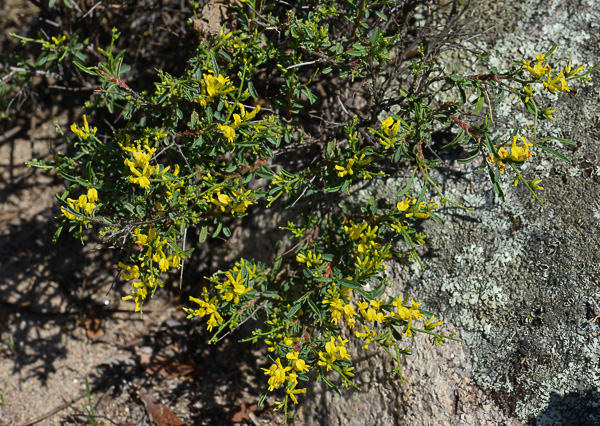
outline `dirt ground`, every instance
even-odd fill
[[[257,403],[266,382],[259,364],[265,358],[257,348],[237,343],[239,336],[226,338],[217,346],[207,345],[207,336],[198,323],[186,320],[181,308],[188,295],[196,293],[202,281],[202,262],[207,262],[207,256],[198,256],[200,264],[189,263],[180,289],[179,276],[167,280],[165,289],[144,306],[144,316],[134,313],[131,305],[120,300],[129,291],[117,275],[118,252],[97,241],[87,241],[85,246],[64,231],[55,245],[50,242],[60,222],[54,218],[59,215],[55,194],[64,190],[64,183],[55,177],[27,167],[25,162],[34,158],[47,158],[50,153],[61,149],[62,140],[55,130],[54,120],[65,130],[72,123],[74,110],[61,111],[60,106],[69,102],[70,92],[55,90],[50,100],[28,98],[12,120],[0,120],[0,426],[97,424],[102,425],[237,425],[280,424],[280,419],[268,401],[259,409]],[[34,1],[12,0],[0,3],[0,55],[9,55],[16,45],[8,34],[12,32],[23,34],[35,27],[38,11]],[[161,26],[173,22],[162,16]],[[176,18],[178,10],[169,9]]]
[[[233,352],[228,341],[218,346],[208,346],[198,324],[187,321],[181,307],[181,294],[191,288],[187,285],[180,291],[176,282],[146,305],[143,319],[121,300],[128,290],[115,276],[114,252],[98,244],[82,244],[65,233],[54,246],[51,241],[58,224],[54,218],[59,212],[53,195],[62,187],[55,179],[25,166],[25,161],[46,154],[50,145],[58,143],[53,123],[49,120],[36,126],[34,130],[15,138],[4,138],[0,147],[0,361],[0,425],[52,425],[95,424],[86,418],[84,404],[91,402],[99,425],[194,424],[272,424],[277,424],[268,405],[258,410],[256,405],[264,383],[255,360],[261,358],[254,348],[242,346]],[[57,117],[60,124],[66,126],[66,115]],[[89,400],[86,390],[86,377],[90,387]]]

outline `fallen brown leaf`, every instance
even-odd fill
[[[86,333],[88,338],[93,339],[100,336],[104,334],[104,330],[102,329],[100,321],[96,317],[92,317],[85,320],[83,324],[86,329]]]
[[[254,412],[258,408],[258,404],[252,404],[248,405],[245,403],[241,403],[240,405],[234,408],[233,413],[231,417],[231,421],[235,423],[240,423],[238,422],[246,421],[250,419],[250,413]]]
[[[168,407],[158,401],[158,399],[141,388],[140,391],[140,397],[144,403],[147,414],[151,417],[152,421],[156,423],[157,426],[180,426],[184,424]]]

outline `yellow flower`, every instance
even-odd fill
[[[272,391],[282,385],[286,380],[286,372],[292,369],[289,367],[284,367],[282,366],[280,358],[277,358],[274,365],[273,363],[269,369],[263,368],[265,374],[271,376],[268,381],[269,387],[269,391]]]
[[[312,267],[313,265],[318,266],[322,264],[321,254],[314,255],[313,251],[308,251],[306,255],[302,253],[298,253],[296,257],[296,260],[300,263],[306,263],[307,267]]]
[[[221,211],[224,212],[226,207],[233,201],[232,198],[227,195],[220,192],[221,190],[219,187],[215,193],[217,197],[216,199],[212,198],[212,194],[211,197],[210,202],[220,207]]]
[[[508,151],[504,148],[502,147],[498,149],[498,156],[491,154],[490,155],[487,159],[490,163],[493,163],[498,162],[498,167],[501,172],[505,170],[505,166],[502,160],[503,160],[509,156],[509,155]]]
[[[512,160],[518,162],[522,162],[534,155],[530,152],[529,147],[533,146],[533,144],[526,141],[524,137],[519,138],[523,143],[522,147],[517,146],[517,137],[513,135],[513,141],[510,154],[508,157]]]
[[[361,333],[357,331],[355,333],[356,337],[361,338],[366,338],[365,343],[362,347],[362,349],[368,349],[369,346],[372,338],[376,338],[377,334],[376,330],[370,330],[365,324],[364,327],[366,331],[365,333]]]
[[[562,71],[558,75],[552,78],[551,74],[548,74],[547,82],[543,82],[543,86],[547,88],[551,92],[553,93],[557,91],[571,91],[567,84]]]
[[[202,317],[207,316],[211,316],[207,322],[207,328],[209,332],[212,331],[212,328],[223,322],[223,318],[219,313],[217,307],[217,298],[215,297],[210,298],[208,292],[206,288],[203,289],[204,296],[204,300],[196,298],[190,296],[190,301],[197,303],[200,307],[196,310],[187,308],[183,309],[189,314],[187,318],[191,318],[197,316]]]
[[[390,224],[391,228],[395,229],[397,233],[402,233],[400,232],[405,231],[409,228],[405,225],[403,225],[399,222],[396,224]]]
[[[53,37],[51,38],[55,45],[58,46],[66,39],[66,37],[65,35],[61,35],[58,37]]]
[[[536,56],[537,64],[532,67],[530,62],[523,60],[523,68],[527,69],[534,79],[538,79],[547,74],[551,72],[551,67],[545,63],[545,55],[541,54],[541,55]]]
[[[94,203],[98,201],[98,193],[96,189],[94,188],[90,188],[89,190],[88,188],[87,196],[88,200],[90,203]]]
[[[399,120],[394,121],[393,117],[389,117],[387,118],[381,122],[384,134],[390,138],[394,137],[398,132],[400,127],[401,121]]]
[[[260,105],[257,105],[255,109],[251,112],[247,113],[245,109],[244,105],[240,104],[241,116],[237,114],[233,114],[234,121],[234,125],[231,127],[237,127],[243,123],[252,120],[260,110],[261,109]]]
[[[145,165],[141,172],[131,166],[130,171],[136,176],[130,176],[130,182],[137,184],[142,188],[147,190],[150,186],[150,181],[149,179],[154,169],[154,166]]]
[[[246,287],[242,284],[246,281],[246,278],[243,278],[241,271],[234,268],[235,273],[236,271],[236,276],[234,277],[231,271],[226,272],[227,281],[214,287],[221,292],[221,299],[228,301],[233,301],[234,304],[239,304],[240,297],[247,293],[253,289],[253,287]]]
[[[61,211],[66,218],[70,220],[72,220],[76,218],[76,216],[71,213],[63,206],[61,206]]]
[[[343,177],[347,175],[352,175],[355,173],[353,172],[352,168],[355,162],[355,158],[350,158],[346,166],[335,165],[335,169],[338,170],[338,177]]]
[[[218,126],[219,130],[221,130],[226,137],[229,143],[233,143],[236,134],[234,128],[230,126],[219,124]]]
[[[84,124],[84,128],[82,129],[78,128],[78,127],[74,122],[70,127],[73,133],[77,134],[81,139],[86,140],[97,132],[97,128],[95,127],[91,130],[88,123],[86,116],[87,115],[83,115]]]
[[[118,266],[126,270],[122,273],[121,277],[125,280],[130,280],[137,279],[140,277],[140,273],[139,266],[137,265],[130,266],[125,264],[119,261]]]
[[[443,321],[440,320],[440,321],[433,323],[434,315],[430,315],[432,316],[426,321],[424,321],[425,330],[430,330],[439,326],[443,325]]]
[[[350,226],[345,225],[344,228],[345,232],[349,233],[351,240],[355,240],[361,237],[362,232],[367,228],[368,224],[364,223],[360,225],[355,224],[352,220],[349,221],[350,225]]]
[[[309,366],[307,366],[304,360],[300,358],[299,359],[299,354],[298,350],[293,352],[289,352],[286,356],[286,358],[292,362],[292,367],[295,371],[300,372],[304,372],[309,370]]]
[[[396,204],[399,211],[403,212],[408,210],[410,206],[410,200],[411,199],[407,198],[406,199]]]
[[[571,62],[570,60],[568,64],[565,68],[565,73],[566,77],[570,77],[575,75],[584,70],[585,66],[586,65],[583,65],[578,68],[574,70],[571,69]]]
[[[216,76],[213,71],[208,71],[208,74],[203,74],[204,80],[205,85],[207,94],[212,98],[218,93],[222,93],[224,88],[226,87],[230,80],[229,77],[223,77],[222,75]]]
[[[137,288],[131,295],[123,297],[122,300],[126,301],[134,299],[136,305],[135,312],[141,311],[143,302],[147,295],[147,289],[143,282],[133,282],[133,286]]]
[[[300,389],[294,389],[296,385],[296,382],[292,387],[286,390],[287,396],[288,394],[294,403],[294,404],[298,404],[298,401],[296,397],[296,394],[302,394],[306,393],[306,388]]]
[[[531,85],[527,86],[524,86],[523,89],[526,95],[525,102],[526,103],[528,103],[530,98],[533,97],[534,93],[534,91],[531,86]]]

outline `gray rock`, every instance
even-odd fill
[[[316,386],[303,414],[306,424],[383,425],[456,425],[521,424],[524,420],[536,425],[600,425],[600,319],[594,323],[594,306],[600,306],[600,124],[599,113],[600,73],[594,73],[592,85],[575,84],[571,93],[553,98],[557,121],[543,124],[541,135],[557,135],[577,142],[578,146],[568,149],[558,143],[549,145],[573,160],[569,165],[540,150],[522,171],[528,179],[542,178],[542,196],[547,208],[542,208],[522,185],[514,188],[512,171],[506,170],[502,179],[507,202],[499,202],[484,172],[469,174],[459,180],[447,177],[458,171],[473,170],[451,165],[435,176],[453,200],[476,208],[469,212],[447,206],[439,211],[446,224],[426,221],[423,229],[428,238],[424,272],[402,264],[393,264],[388,272],[399,293],[407,290],[429,310],[442,314],[449,331],[455,331],[465,344],[448,343],[443,347],[431,347],[422,336],[415,339],[413,356],[407,357],[404,368],[405,385],[390,377],[392,366],[384,353],[357,362],[360,391],[345,390],[341,397]],[[564,65],[566,57],[589,68],[600,63],[600,11],[594,1],[544,1],[536,0],[488,2],[478,3],[473,19],[474,31],[496,26],[477,41],[492,54],[492,65],[505,70],[512,60],[545,52],[555,41],[559,46],[549,62]],[[525,120],[519,102],[509,97],[494,112],[498,120]],[[377,181],[370,190],[382,198],[393,198],[396,181]],[[445,60],[459,60],[458,54]]]

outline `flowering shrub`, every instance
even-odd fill
[[[109,50],[98,50],[105,58],[99,65],[84,63],[66,34],[26,41],[41,43],[47,54],[59,51],[72,55],[76,69],[101,81],[101,101],[88,104],[97,108],[120,109],[126,123],[103,138],[85,115],[65,133],[58,128],[68,144],[67,153],[56,153],[52,161],[33,161],[31,165],[53,170],[72,184],[60,197],[63,223],[81,239],[84,230],[97,226],[105,240],[122,247],[121,277],[131,289],[125,299],[140,316],[168,272],[181,269],[194,250],[185,247],[188,229],[199,228],[200,244],[218,236],[230,237],[238,219],[263,209],[290,210],[294,219],[281,226],[290,238],[276,246],[270,264],[241,258],[228,270],[215,272],[198,297],[190,297],[185,312],[214,335],[211,341],[253,319],[257,325],[249,339],[268,347],[265,394],[284,389],[278,408],[286,410],[307,388],[299,383],[319,379],[337,391],[331,375],[338,375],[343,386],[352,386],[353,364],[347,343],[353,337],[365,351],[380,347],[397,363],[394,372],[401,376],[400,357],[408,353],[415,332],[430,335],[435,345],[452,338],[438,332],[443,323],[408,295],[395,295],[384,270],[389,259],[407,258],[422,265],[417,248],[428,240],[419,230],[422,220],[442,221],[437,212],[448,203],[462,207],[446,197],[429,172],[443,163],[435,148],[436,132],[451,129],[456,138],[441,150],[467,150],[467,157],[457,160],[461,164],[473,163],[486,170],[499,198],[504,200],[500,176],[507,166],[539,202],[540,178],[526,179],[519,170],[534,155],[545,151],[565,161],[564,155],[544,145],[550,139],[571,143],[559,138],[539,137],[538,121],[555,119],[542,92],[566,92],[576,80],[589,81],[583,66],[573,70],[570,62],[558,73],[547,63],[556,46],[529,62],[526,57],[502,72],[493,67],[478,75],[464,75],[444,67],[438,59],[444,44],[426,42],[434,29],[420,28],[425,37],[414,52],[406,49],[412,40],[407,11],[419,7],[419,1],[301,2],[289,9],[278,2],[243,0],[229,10],[237,23],[199,41],[184,70],[176,76],[159,70],[154,88],[138,91],[126,82],[123,52],[115,53],[116,29]],[[525,127],[515,122],[512,138],[498,140],[493,128],[492,104],[506,96],[518,96],[534,121]],[[404,187],[398,188],[395,201],[371,199],[362,205],[354,196],[365,183],[393,175],[406,177]],[[440,8],[439,19],[448,19],[451,9]]]

